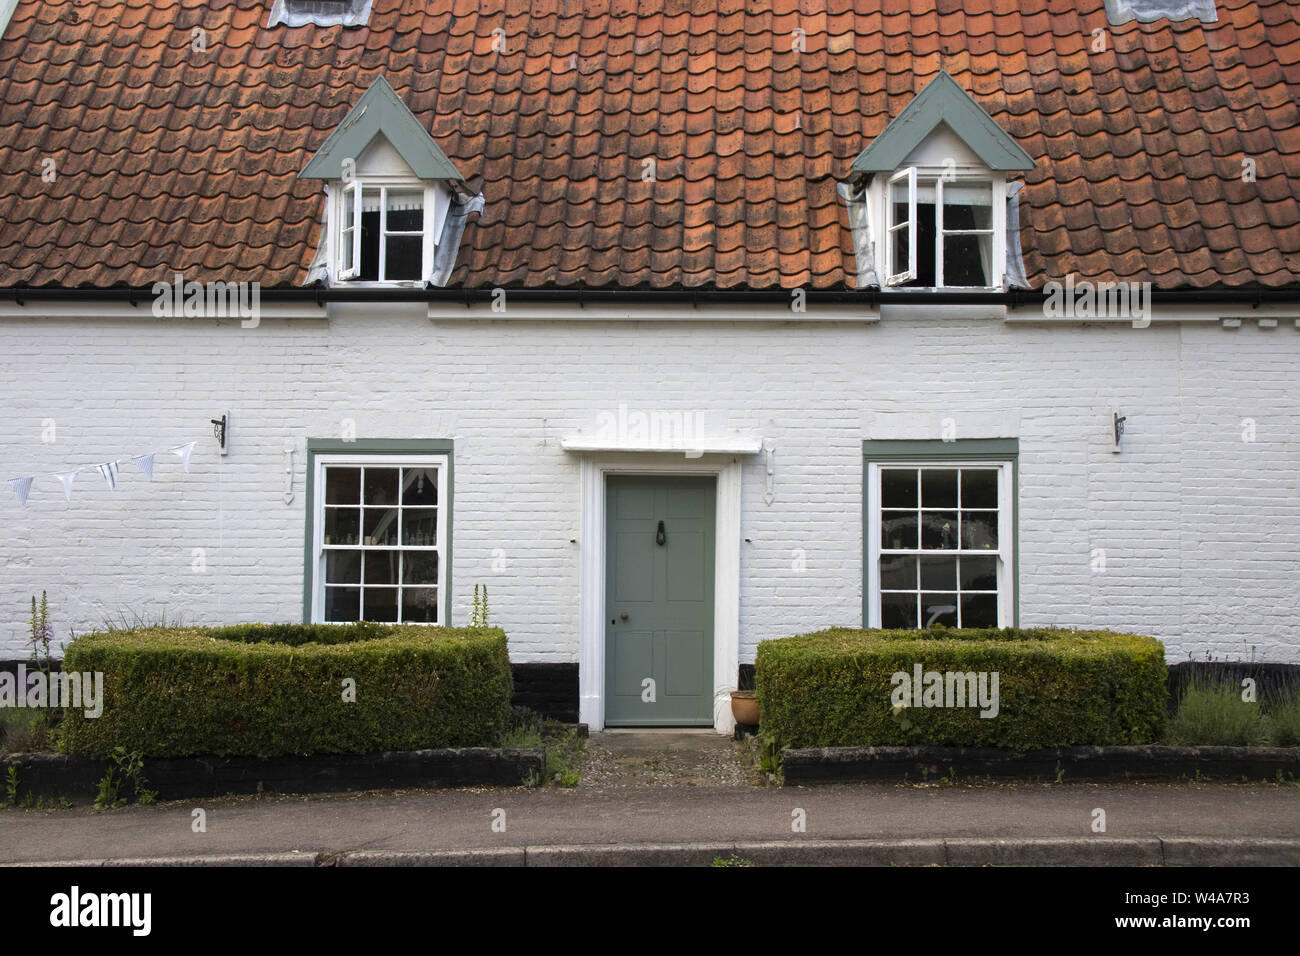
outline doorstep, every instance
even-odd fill
[[[705,727],[685,726],[681,727],[663,726],[661,727],[606,727],[601,733],[612,735],[699,735],[707,737],[715,737],[719,735],[712,727]]]

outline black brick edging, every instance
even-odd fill
[[[157,791],[159,800],[258,793],[316,793],[420,787],[519,786],[530,776],[542,778],[545,758],[542,750],[518,748],[450,748],[444,749],[337,755],[289,756],[266,758],[229,757],[145,758],[143,772],[147,788]],[[17,769],[19,803],[28,796],[92,799],[110,762],[89,757],[42,753],[11,755],[0,760],[0,781],[6,780],[10,766]]]
[[[858,782],[863,781],[937,780],[946,777],[1040,778],[1061,781],[1125,778],[1178,778],[1199,776],[1219,780],[1254,780],[1283,778],[1293,780],[1300,775],[1300,748],[1182,747],[1150,746],[1077,746],[1037,750],[1021,753],[990,749],[934,747],[849,747],[785,750],[781,758],[785,784]]]

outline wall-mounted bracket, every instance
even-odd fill
[[[286,505],[292,504],[295,496],[294,486],[295,454],[297,447],[297,442],[293,439],[286,439],[283,448],[285,464],[285,487],[282,498]]]
[[[229,446],[229,435],[230,413],[229,410],[218,419],[211,419],[214,435],[219,445],[219,453],[224,456],[228,454]]]
[[[766,504],[771,505],[774,500],[774,468],[773,459],[775,447],[774,441],[770,439],[764,439],[762,445],[765,461],[765,485],[764,500]]]

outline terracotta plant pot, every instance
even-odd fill
[[[759,711],[758,702],[754,691],[731,691],[731,702],[733,715],[737,723],[742,725],[755,726],[759,724]]]

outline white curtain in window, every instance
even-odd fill
[[[388,210],[393,211],[417,210],[423,208],[423,196],[419,193],[405,192],[391,189],[388,193]],[[362,205],[362,212],[378,212],[381,206],[380,193],[378,189],[365,188],[363,192]]]
[[[422,194],[414,193],[401,193],[390,191],[388,195],[388,211],[422,210],[424,205]]]
[[[959,182],[945,182],[943,190],[945,205],[961,205],[984,208],[988,210],[984,220],[992,227],[992,190],[988,182],[974,183]],[[978,245],[982,267],[986,283],[991,281],[992,271],[991,253],[992,237],[979,237]],[[935,191],[932,184],[928,187],[920,187],[919,193],[928,188],[930,193],[929,199],[923,201],[918,195],[918,201],[935,202]],[[951,228],[950,224],[945,222],[946,227]]]
[[[991,203],[991,189],[988,181],[980,182],[944,181],[943,188],[945,202],[951,204],[989,207]],[[917,204],[933,204],[938,200],[935,180],[925,181],[918,181],[917,192]]]

